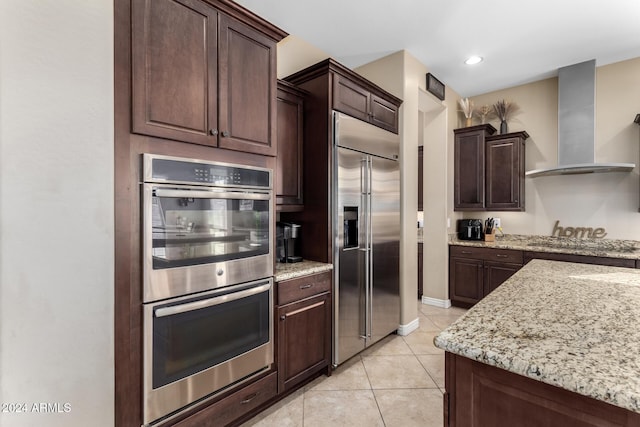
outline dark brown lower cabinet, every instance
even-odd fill
[[[472,306],[499,286],[521,268],[523,264],[523,251],[501,249],[458,246],[450,246],[449,273],[449,293],[452,305],[467,308]]]
[[[484,297],[490,293],[514,274],[522,267],[522,264],[498,263],[500,262],[484,261],[484,274],[483,291]]]
[[[482,260],[450,257],[449,281],[450,293],[450,298],[453,306],[468,307],[475,304],[484,296],[483,283],[483,267],[484,263]]]
[[[278,282],[277,335],[278,393],[287,391],[323,370],[330,374],[331,346],[331,273],[322,273],[284,281]]]
[[[485,427],[512,426],[526,427],[549,426],[575,427],[630,426],[640,426],[640,414],[557,387],[553,386],[463,357],[447,352],[445,356],[445,377],[446,391],[444,395],[444,425],[450,427],[480,426]]]
[[[531,251],[451,245],[449,263],[449,293],[452,305],[460,307],[469,308],[498,287],[514,274],[525,264],[534,259],[542,259],[569,262],[612,266],[634,268],[640,268],[640,260],[606,257],[601,257],[551,252]]]

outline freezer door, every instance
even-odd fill
[[[363,192],[365,184],[362,180],[367,166],[367,156],[349,149],[337,148],[335,155],[334,205],[335,209],[334,252],[334,349],[333,364],[338,365],[364,349],[365,345],[366,321],[364,310],[367,302],[365,265],[367,236],[366,198]]]
[[[399,260],[400,220],[400,172],[398,162],[391,160],[375,157],[371,157],[371,253],[372,262],[371,267],[371,337],[366,344],[372,344],[398,329],[400,322]]]

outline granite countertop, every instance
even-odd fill
[[[443,350],[640,413],[640,281],[640,270],[635,269],[541,260],[536,259],[530,262],[441,333],[434,340],[435,345]]]
[[[633,240],[595,239],[562,238],[546,236],[524,235],[512,235],[496,236],[496,242],[473,241],[459,240],[453,233],[450,237],[449,245],[497,248],[519,250],[573,254],[590,256],[635,259],[640,259],[640,242]]]
[[[303,261],[296,263],[276,263],[275,275],[274,279],[276,282],[295,278],[331,270],[333,269],[332,264],[323,263],[314,261],[303,260]]]

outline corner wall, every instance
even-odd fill
[[[4,0],[0,5],[0,403],[21,404],[8,412],[0,411],[0,425],[13,427],[30,426],[64,427],[85,426],[114,426],[114,369],[113,140],[113,77],[113,2],[108,0],[46,2],[31,0]]]
[[[418,145],[424,145],[424,218],[429,227],[424,236],[424,267],[423,271],[424,297],[446,304],[448,296],[448,236],[447,219],[452,215],[452,195],[453,187],[448,178],[452,173],[447,166],[447,158],[453,151],[453,135],[450,123],[455,125],[457,94],[447,87],[445,101],[441,102],[426,92],[426,78],[427,68],[406,51],[401,51],[357,68],[356,71],[403,100],[400,117],[401,155],[401,277],[401,323],[405,326],[418,317],[417,308],[417,232],[416,223],[418,180]],[[429,98],[430,107],[425,107],[425,101],[421,97]]]
[[[407,56],[404,51],[400,51],[354,69],[355,71],[392,94],[403,100],[400,110],[399,119],[399,134],[401,139],[400,150],[400,184],[401,188],[400,211],[401,216],[400,257],[400,291],[401,305],[400,324],[411,329],[409,325],[414,324],[418,317],[417,310],[417,240],[416,223],[417,201],[417,141],[418,103],[417,92],[410,95],[406,89],[409,85],[406,72],[407,62]],[[407,124],[412,122],[415,126]]]

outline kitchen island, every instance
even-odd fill
[[[530,426],[640,426],[640,302],[640,271],[635,269],[540,260],[532,260],[514,275],[434,339],[435,345],[446,351],[446,370],[445,417],[449,426],[492,426],[507,425]]]

